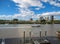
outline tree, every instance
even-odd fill
[[[42,24],[43,20],[43,17],[40,17],[40,21]]]
[[[13,21],[18,21],[18,19],[13,19]]]

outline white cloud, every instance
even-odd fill
[[[53,15],[56,16],[60,16],[60,11],[56,12],[48,12],[40,14],[34,15],[33,14],[32,18],[40,18],[41,16],[46,17],[44,16],[49,16]]]
[[[40,14],[35,15],[34,11],[29,10],[28,7],[32,6],[36,6],[39,7],[34,9],[38,10],[42,8],[44,8],[46,7],[42,5],[44,4],[40,3],[42,2],[38,0],[12,0],[16,3],[19,3],[19,5],[16,5],[20,7],[19,9],[18,7],[20,14],[8,15],[0,15],[0,18],[4,18],[8,19],[9,17],[9,19],[14,18],[18,18],[22,17],[23,18],[27,17],[38,18],[41,16],[39,15],[44,16],[47,15],[45,16],[52,15],[60,15],[60,11],[56,12],[48,12]],[[57,1],[49,0],[41,0],[44,2],[48,2],[52,5],[60,7],[60,3],[55,2]],[[9,8],[9,5],[8,6]]]
[[[41,8],[36,8],[34,9],[39,10]]]
[[[48,0],[41,0],[44,2],[48,2]]]
[[[26,17],[26,18],[30,17],[28,18],[40,18],[40,16],[49,16],[53,15],[56,16],[60,16],[60,11],[56,12],[48,12],[40,14],[34,15],[34,12],[30,11],[29,13],[29,11],[27,12],[23,10],[22,9],[22,13],[21,14],[9,15],[0,15],[0,19],[9,19],[18,18],[22,17],[22,19]],[[54,17],[55,19],[57,18],[55,17]]]
[[[60,0],[41,0],[44,2],[48,2],[52,5],[59,7],[60,7],[60,3],[56,1],[60,1]]]
[[[21,18],[32,17],[34,14],[34,12],[27,9],[19,9],[21,10],[20,13],[20,14],[8,15],[0,15],[0,20],[1,18],[4,19],[9,19],[18,18],[23,17]]]
[[[36,10],[40,10],[41,8],[46,8],[44,7],[46,6],[42,6],[40,9],[39,7],[35,8]]]
[[[16,14],[12,17],[14,18],[21,17],[31,16],[34,15],[34,12],[27,9],[26,10],[24,9],[19,9],[21,10],[20,13],[21,14]]]
[[[44,5],[38,0],[13,0],[14,2],[20,4],[16,6],[19,6],[20,8],[19,7],[20,12],[19,10],[20,14],[15,14],[13,18],[22,17],[33,17],[31,16],[35,15],[34,11],[29,10],[28,8],[31,6],[35,6],[39,7],[35,9],[38,10],[41,8],[44,8],[46,6],[42,6]]]
[[[60,11],[56,12],[48,12],[40,14],[43,16],[47,16],[53,15],[57,16],[55,15],[60,15]]]
[[[0,19],[6,19],[4,20],[8,19],[6,20],[11,19],[14,17],[11,15],[0,15]]]
[[[44,4],[40,3],[42,2],[38,0],[12,0],[16,3],[19,3],[19,5],[16,5],[20,7],[19,9],[20,11],[20,14],[15,14],[14,17],[24,17],[28,16],[29,18],[29,16],[35,18],[39,18],[40,15],[35,15],[34,16],[34,11],[29,10],[28,7],[32,6],[36,6],[39,7],[34,9],[38,10],[42,8],[44,8],[46,7],[42,5]],[[60,7],[60,3],[55,2],[57,1],[49,0],[41,0],[44,2],[48,2],[52,5]],[[42,15],[53,15],[53,14],[57,15],[58,13],[59,12],[49,12],[41,14]],[[22,9],[20,9],[20,8],[21,8]],[[60,13],[59,13],[59,14],[60,14]]]
[[[40,14],[36,14],[38,15],[33,15],[32,18],[40,18]]]
[[[30,9],[21,9],[21,15],[29,16],[30,15],[34,15],[34,12],[29,10]]]
[[[59,3],[55,1],[52,0],[48,2],[51,4],[59,7],[60,7],[60,3]]]
[[[19,3],[18,7],[19,6],[25,8],[29,7],[30,6],[34,6],[43,7],[43,4],[38,0],[12,0],[16,3]]]

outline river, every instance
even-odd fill
[[[60,31],[60,24],[7,24],[9,25],[5,24],[0,24],[0,38],[14,38],[23,37],[23,33],[25,30],[26,34],[26,37],[29,37],[29,33],[31,30],[31,36],[34,37],[38,37],[39,35],[39,33],[41,30],[42,36],[45,36],[45,31],[47,31],[47,36],[56,36],[56,31]],[[40,25],[42,27],[32,27],[32,25]]]

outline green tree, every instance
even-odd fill
[[[18,21],[18,19],[13,19],[13,21]]]

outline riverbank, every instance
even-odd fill
[[[53,22],[49,21],[45,21],[45,20],[41,22],[40,20],[36,20],[30,21],[32,20],[26,20],[28,21],[22,20],[15,19],[13,20],[0,20],[0,24],[47,24],[45,23],[50,24],[60,24],[60,20],[54,20]]]

